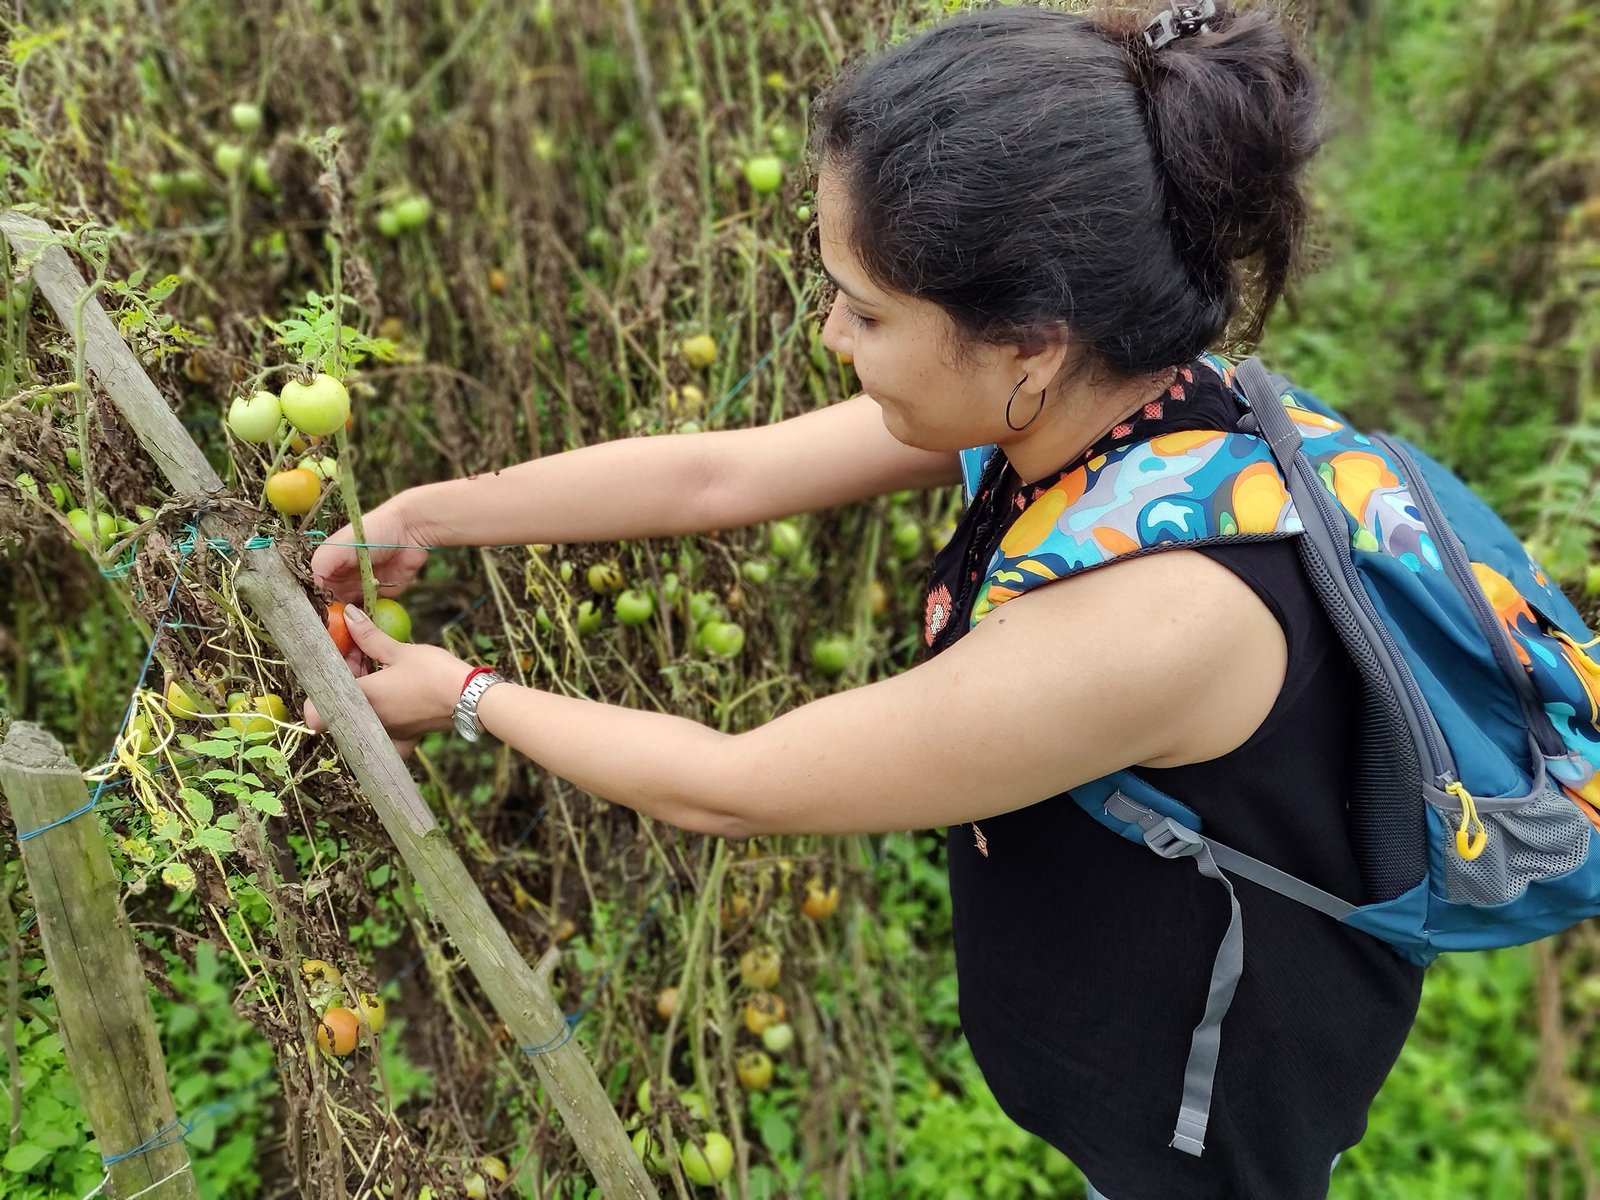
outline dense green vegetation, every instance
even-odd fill
[[[65,229],[107,309],[237,496],[255,505],[278,452],[233,438],[221,419],[232,399],[313,360],[351,378],[356,423],[338,443],[342,486],[369,506],[405,487],[617,437],[763,423],[850,395],[851,374],[815,341],[815,229],[801,153],[808,100],[844,59],[958,5],[874,0],[558,3],[173,4],[31,5],[8,21],[0,73],[0,197]],[[739,1154],[729,1196],[1080,1196],[1077,1171],[998,1112],[959,1033],[941,840],[929,834],[724,844],[648,825],[518,761],[433,738],[416,759],[427,799],[527,956],[561,945],[563,1004],[625,1121],[638,1120],[637,1086],[665,1072],[710,1102],[707,1119],[675,1112],[677,1136],[725,1130]],[[288,1197],[326,1170],[356,1195],[461,1196],[487,1154],[511,1165],[503,1195],[585,1197],[587,1175],[532,1072],[437,928],[347,772],[296,729],[241,734],[186,721],[157,757],[126,756],[98,808],[153,981],[167,1066],[203,1196]],[[1331,136],[1315,178],[1320,266],[1269,325],[1263,349],[1279,368],[1354,417],[1419,438],[1493,499],[1578,597],[1595,544],[1600,308],[1600,18],[1578,0],[1348,1],[1318,12],[1311,39],[1330,85]],[[437,553],[407,598],[417,635],[547,687],[741,729],[815,696],[899,670],[915,648],[927,560],[960,503],[948,494],[898,497],[785,525],[668,541]],[[43,724],[87,767],[107,759],[137,683],[159,729],[164,680],[186,679],[219,705],[233,687],[299,697],[288,662],[249,625],[216,560],[181,552],[193,498],[173,498],[108,407],[88,402],[66,325],[7,269],[0,280],[0,729],[13,717]],[[1588,928],[1533,948],[1447,959],[1431,970],[1418,1029],[1331,1188],[1340,1200],[1600,1198],[1600,935]],[[30,1200],[88,1194],[103,1174],[54,1026],[55,1009],[7,813],[3,876],[8,1054],[14,1057],[0,1195]],[[334,961],[355,990],[386,997],[388,1026],[347,1060],[308,1054],[295,1011],[330,999],[297,969],[304,956]],[[759,1043],[741,1024],[740,955],[769,943],[783,952],[781,994],[796,1036],[765,1091],[740,1088],[735,1057]],[[745,648],[720,655],[688,612],[630,627],[587,584],[588,568],[611,561],[667,610],[673,585]],[[73,545],[64,508],[126,515],[138,542],[96,557]],[[308,531],[338,528],[343,496],[331,491],[303,522],[262,509],[257,526],[303,563]],[[839,911],[817,919],[801,911],[810,877],[842,885]],[[271,837],[272,862],[245,861],[235,839],[256,823]],[[715,361],[693,366],[684,339],[712,336]],[[657,1016],[659,989],[681,988],[675,1022]],[[273,905],[293,912],[299,940],[285,941]]]

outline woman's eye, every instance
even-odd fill
[[[876,323],[875,319],[866,317],[857,313],[847,305],[844,310],[848,320],[857,327],[868,327]]]

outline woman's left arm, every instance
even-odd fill
[[[679,716],[641,711],[504,683],[486,690],[477,711],[486,730],[553,773],[596,795],[690,830],[737,838],[770,833],[852,833],[927,828],[975,820],[1022,807],[1117,770],[1154,759],[1200,761],[1242,745],[1270,711],[1284,678],[1286,651],[1280,626],[1252,590],[1227,569],[1195,553],[1176,550],[1122,562],[1036,589],[999,607],[947,651],[894,677],[815,700],[745,733],[725,734]],[[385,668],[360,680],[380,717],[396,738],[445,727],[468,666],[437,647],[386,645],[370,622],[356,622],[351,633]]]

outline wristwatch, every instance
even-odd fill
[[[462,738],[470,742],[475,742],[485,737],[493,737],[486,733],[477,713],[478,702],[483,694],[496,683],[505,682],[502,677],[485,668],[479,668],[471,674],[453,711],[453,724],[456,731]]]

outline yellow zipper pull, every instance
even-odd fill
[[[1448,785],[1444,790],[1457,796],[1461,803],[1463,815],[1461,824],[1456,833],[1455,841],[1458,854],[1463,860],[1470,861],[1480,856],[1486,847],[1487,831],[1476,809],[1474,799],[1461,782],[1457,781]],[[1474,824],[1477,828],[1476,834],[1468,834]]]

